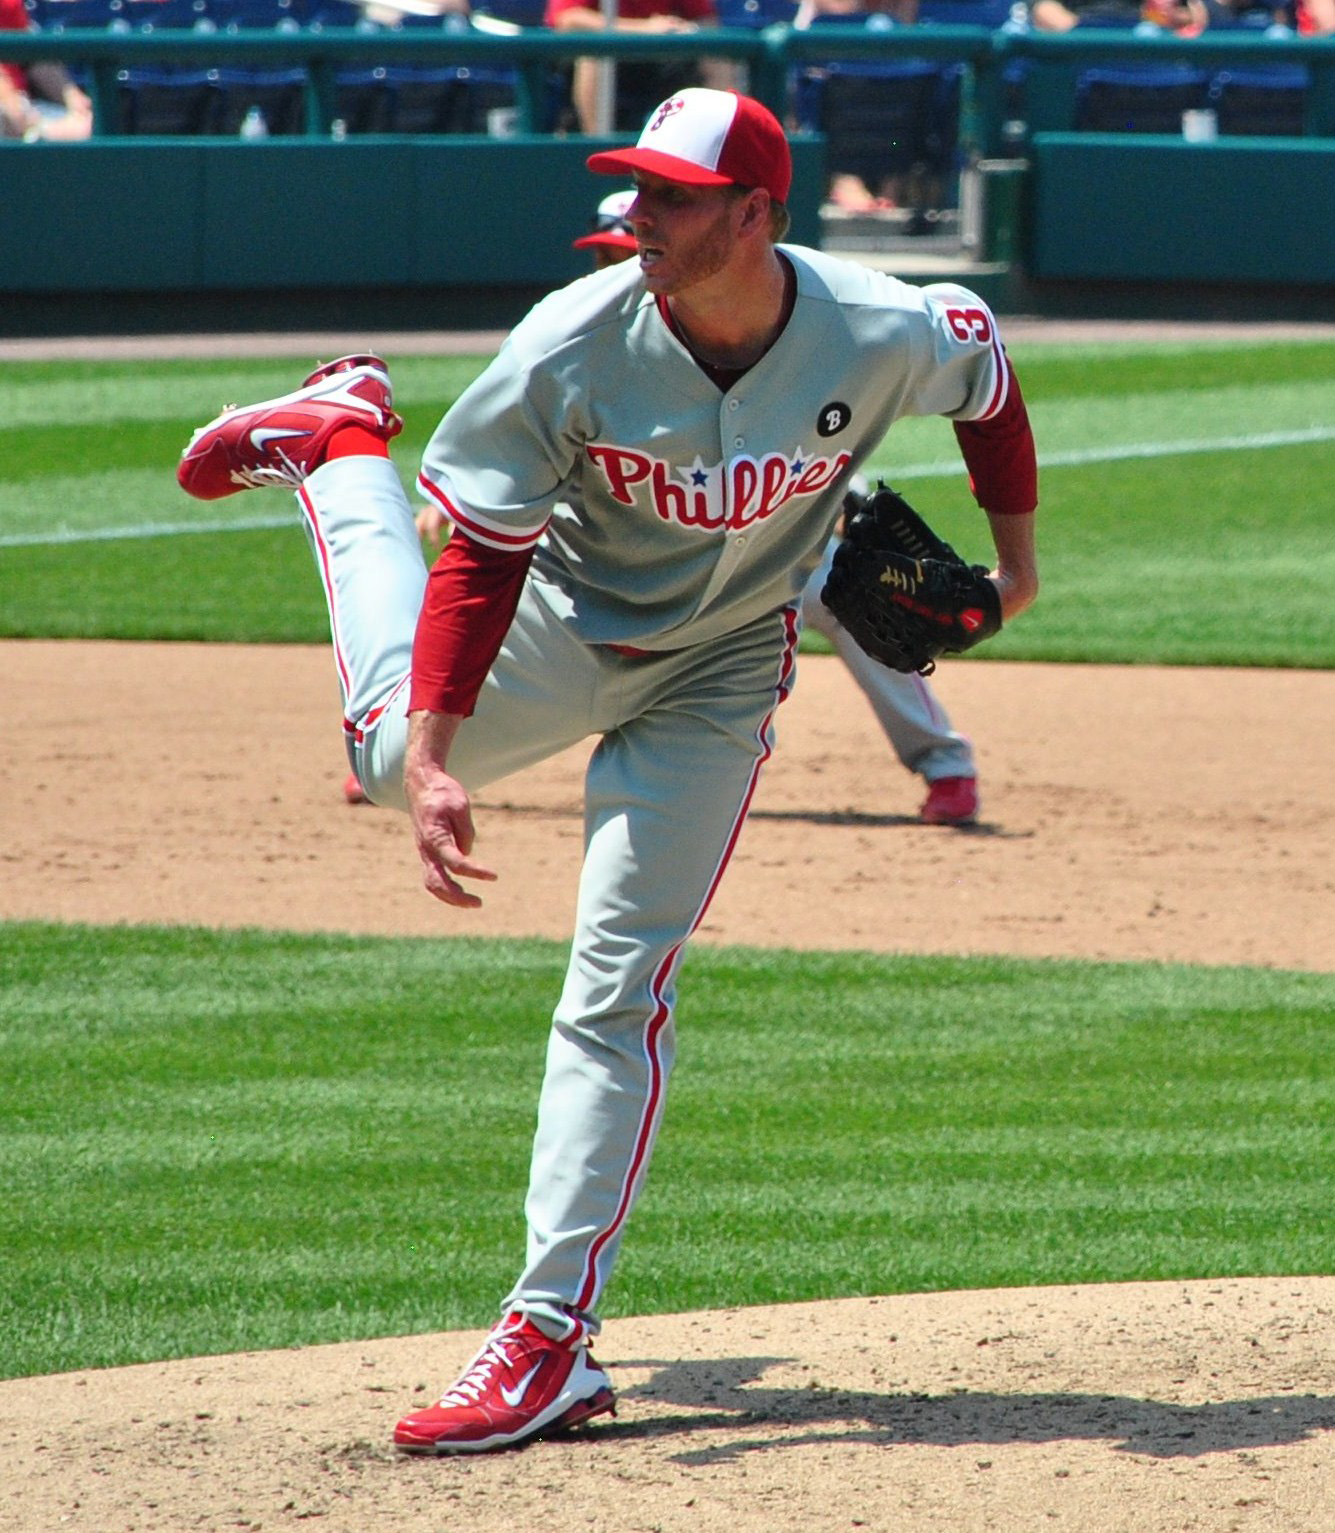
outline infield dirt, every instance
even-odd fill
[[[868,1528],[886,1533],[1076,1530],[1080,1533],[1330,1533],[1335,1527],[1335,1277],[1307,1277],[891,1297],[610,1322],[598,1349],[621,1391],[620,1414],[573,1439],[479,1460],[398,1460],[386,1445],[396,1416],[441,1389],[470,1357],[481,1336],[445,1334],[0,1383],[0,1528],[20,1533],[322,1528],[331,1533],[695,1532]],[[698,940],[775,946],[1168,960],[1335,971],[1329,773],[1335,675],[1328,673],[1044,667],[968,661],[943,666],[938,691],[977,745],[984,804],[978,827],[955,831],[916,823],[921,786],[895,763],[841,663],[806,656],[748,827]],[[580,844],[579,752],[492,788],[476,807],[483,847],[501,874],[480,913],[454,914],[422,894],[405,820],[389,811],[344,807],[335,679],[323,649],[37,643],[0,644],[0,660],[19,711],[4,800],[0,917],[435,934],[566,935]]]

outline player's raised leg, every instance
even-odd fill
[[[177,481],[190,496],[211,501],[248,489],[275,487],[297,488],[324,459],[334,433],[355,424],[386,443],[399,433],[403,422],[392,410],[392,387],[385,362],[373,354],[361,352],[318,366],[296,391],[246,406],[229,405],[220,415],[194,433],[178,464]]]
[[[343,699],[345,736],[356,775],[374,800],[400,803],[405,716],[402,706],[414,632],[426,579],[426,567],[409,504],[385,445],[400,431],[387,365],[373,354],[357,354],[320,366],[292,393],[249,406],[232,406],[194,434],[178,465],[178,483],[194,497],[212,501],[244,489],[279,487],[295,491],[327,601],[337,673]]]

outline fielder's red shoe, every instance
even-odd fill
[[[212,501],[245,489],[278,486],[296,488],[319,463],[330,438],[339,427],[356,424],[389,441],[402,430],[402,421],[392,410],[392,387],[384,361],[370,354],[355,354],[318,367],[293,393],[253,405],[229,408],[194,434],[178,465],[177,481],[190,496]]]
[[[976,778],[956,776],[940,778],[930,784],[928,795],[919,811],[920,819],[926,824],[959,825],[973,823],[977,818],[979,806]]]
[[[585,1344],[568,1345],[550,1340],[518,1311],[506,1317],[453,1387],[434,1405],[406,1416],[395,1426],[394,1443],[402,1452],[444,1454],[493,1451],[574,1427],[598,1415],[615,1411],[615,1397],[608,1376],[592,1359]]]
[[[356,774],[349,771],[343,782],[343,796],[348,805],[360,805],[369,803],[369,800]]]

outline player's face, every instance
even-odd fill
[[[646,288],[655,294],[676,295],[718,274],[727,266],[736,246],[737,193],[729,188],[691,186],[669,181],[647,173],[636,175],[637,196],[626,217],[639,241],[639,260]]]

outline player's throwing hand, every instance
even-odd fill
[[[444,904],[471,909],[481,905],[481,898],[463,887],[460,877],[495,882],[496,872],[471,857],[475,834],[469,797],[462,785],[440,764],[460,720],[452,716],[417,712],[411,716],[404,768],[404,786],[417,849],[423,865],[425,889]]]

